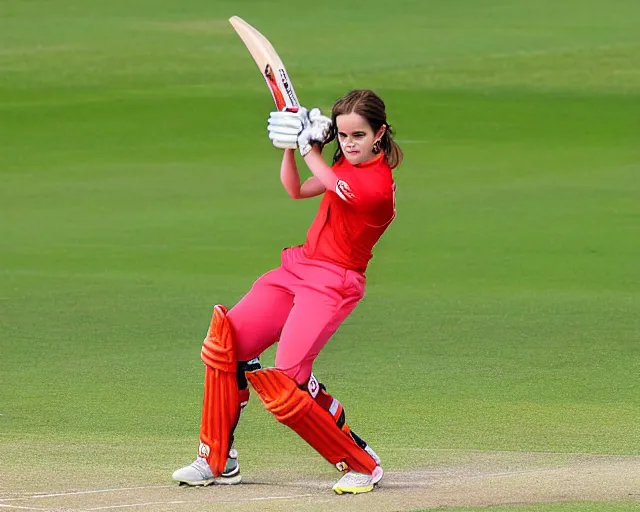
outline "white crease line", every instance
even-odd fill
[[[381,482],[380,485],[381,488],[394,487],[432,487],[436,484],[434,482],[420,481],[414,481],[410,482]]]
[[[507,450],[493,450],[471,449],[437,448],[411,447],[395,447],[391,448],[387,448],[387,451],[411,451],[422,452],[447,453],[465,455],[465,454],[492,455],[506,455],[557,456],[565,456],[577,458],[583,456],[597,458],[601,457],[606,458],[634,458],[640,460],[640,456],[635,454],[621,454],[609,453],[587,452],[571,452],[549,451],[529,451]],[[615,168],[616,170],[623,169],[635,169],[638,165],[631,165],[629,166],[620,166]]]
[[[15,510],[30,510],[41,511],[45,511],[48,509],[46,509],[31,507],[16,506],[12,505],[0,504],[0,508],[10,509]]]
[[[507,477],[525,474],[535,473],[539,473],[555,471],[569,468],[565,467],[559,467],[557,468],[543,468],[527,470],[523,470],[510,472],[488,473],[484,474],[468,476],[463,476],[460,478],[467,480],[479,479],[499,477]]]
[[[432,476],[436,478],[434,481],[385,481],[381,482],[381,487],[431,487],[451,484],[450,479],[461,480],[472,480],[489,478],[510,477],[525,474],[549,472],[564,468],[539,468],[541,469],[524,470],[508,472],[488,473],[468,476],[451,473],[430,474],[426,476]],[[441,477],[448,477],[450,478],[444,479]],[[398,475],[402,472],[396,472]]]
[[[23,500],[66,496],[92,494],[124,491],[145,489],[164,488],[174,487],[174,485],[162,485],[160,486],[144,486],[124,488],[119,488],[96,490],[82,491],[66,492],[43,494],[34,494],[27,496],[16,498],[0,498],[0,502],[14,501]]]
[[[306,497],[312,497],[316,495],[312,494],[301,494],[303,495],[279,496],[272,496],[249,498],[243,498],[232,500],[204,500],[182,501],[167,501],[165,502],[159,501],[127,504],[103,506],[85,509],[81,509],[85,512],[104,510],[120,509],[124,508],[139,507],[158,505],[181,504],[193,503],[208,504],[233,503],[276,500],[292,499]]]
[[[434,470],[432,471],[429,470],[425,471],[418,471],[422,475],[434,477],[451,476],[455,476],[458,474],[453,470]],[[405,476],[409,472],[410,474],[411,470],[407,471],[385,471],[385,476],[387,477],[392,476],[390,477],[396,476],[400,477]],[[416,473],[416,471],[413,472]]]
[[[218,502],[228,503],[243,502],[260,501],[277,500],[298,498],[307,497],[313,497],[317,495],[313,494],[300,494],[302,495],[278,496],[273,496],[250,498],[243,498],[236,500],[223,500]]]
[[[182,504],[191,503],[195,503],[197,502],[183,501],[169,501],[165,502],[148,502],[129,504],[116,505],[95,507],[94,508],[82,509],[85,511],[91,511],[104,510],[124,508],[149,506],[156,505]]]

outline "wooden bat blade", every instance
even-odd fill
[[[299,102],[285,67],[278,54],[266,37],[240,17],[234,16],[228,20],[244,43],[258,67],[269,88],[277,108],[281,111],[284,107],[294,109],[299,107]]]

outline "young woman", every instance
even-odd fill
[[[241,482],[236,450],[232,448],[234,432],[241,410],[249,399],[248,380],[265,405],[279,421],[289,426],[344,474],[332,489],[339,494],[369,492],[383,476],[379,456],[346,425],[343,407],[312,374],[312,365],[321,350],[364,295],[366,270],[374,246],[395,217],[395,187],[392,170],[402,162],[403,153],[393,140],[383,101],[371,90],[354,90],[336,102],[330,119],[321,115],[319,111],[273,112],[269,119],[269,136],[274,146],[285,149],[280,172],[281,181],[290,198],[301,199],[323,195],[317,214],[308,231],[305,244],[282,250],[280,266],[260,277],[246,295],[228,312],[224,306],[216,306],[202,352],[205,369],[205,386],[199,448],[197,461],[173,473],[174,480],[188,485],[233,484]],[[262,369],[257,358],[267,348],[279,341],[274,368]],[[294,155],[297,146],[313,176],[301,183]],[[331,167],[324,162],[320,151],[335,137],[338,142]]]

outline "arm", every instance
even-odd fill
[[[294,154],[294,150],[286,149],[284,151],[280,175],[281,181],[289,196],[293,199],[301,199],[314,197],[325,192],[325,187],[315,176],[308,179],[301,185],[300,178]]]
[[[324,162],[321,153],[321,148],[317,145],[313,145],[311,149],[304,158],[305,162],[314,176],[322,184],[326,190],[331,190],[335,192],[338,179],[331,167]]]
[[[333,168],[326,164],[321,154],[321,148],[314,143],[311,148],[304,157],[305,162],[317,180],[328,190],[336,193],[338,197],[351,206],[362,211],[371,211],[377,207],[379,203],[386,196],[378,190],[378,184],[369,180],[363,180],[356,174],[346,177],[340,177],[334,172]]]

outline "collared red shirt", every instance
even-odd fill
[[[346,269],[358,271],[364,273],[372,256],[372,249],[395,217],[395,185],[391,169],[384,155],[384,153],[368,162],[352,165],[343,157],[332,167],[338,179],[335,190],[326,190],[315,218],[307,233],[307,239],[303,246],[304,255],[309,258],[332,262]]]

